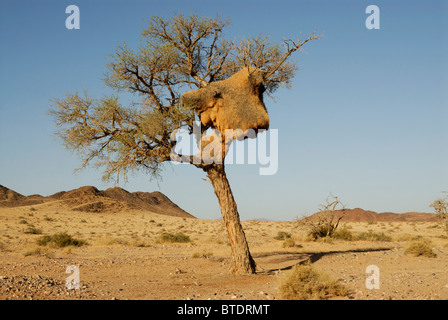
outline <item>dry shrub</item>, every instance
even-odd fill
[[[355,240],[355,236],[353,234],[349,229],[348,231],[348,227],[344,226],[333,233],[332,236],[333,238],[343,240],[350,241]]]
[[[421,235],[411,235],[407,233],[400,235],[394,240],[401,242],[399,241],[415,241],[423,239]]]
[[[38,247],[34,247],[25,251],[23,254],[25,256],[41,256],[49,258],[54,258],[54,253],[47,248]]]
[[[291,238],[291,234],[287,232],[281,231],[279,231],[275,237],[274,238],[274,239],[279,240],[284,240],[289,239]]]
[[[163,233],[156,239],[156,243],[186,243],[191,242],[191,240],[189,236],[182,233],[181,232],[173,234],[171,233],[165,233],[167,232]]]
[[[335,296],[346,296],[350,292],[337,280],[333,280],[326,274],[320,271],[316,270],[310,265],[295,265],[281,280],[279,289],[282,299],[293,300],[323,300]]]
[[[333,243],[333,239],[343,240],[348,241],[359,241],[388,242],[392,241],[392,237],[388,235],[383,232],[375,232],[371,231],[363,232],[351,232],[347,227],[343,227],[338,229],[334,228],[332,232],[327,235],[327,230],[325,225],[320,225],[318,229],[313,229],[306,235],[304,240],[321,242],[328,243]],[[400,241],[407,241],[412,239],[405,238],[404,238]],[[418,239],[418,237],[413,237],[412,240],[414,240]]]
[[[383,232],[375,232],[371,231],[365,232],[353,233],[345,228],[341,228],[335,232],[331,235],[331,238],[349,241],[370,241],[377,242],[375,241],[383,242],[387,242],[392,241],[392,237],[388,235],[387,235]]]
[[[336,231],[339,225],[339,223],[345,213],[345,205],[339,200],[337,196],[331,196],[327,198],[325,204],[320,205],[320,209],[318,213],[310,217],[305,217],[296,221],[297,225],[299,229],[305,230],[309,239],[316,240],[322,238],[327,238],[332,236]],[[342,215],[338,216],[336,212],[340,212]]]
[[[284,248],[299,247],[300,247],[300,245],[296,245],[295,240],[291,238],[286,239],[282,244],[283,249]]]
[[[209,252],[201,251],[203,252],[197,252],[193,253],[192,258],[205,258],[205,259],[213,257],[213,253]]]
[[[383,232],[377,232],[369,231],[367,232],[361,232],[355,235],[355,240],[372,241],[376,242],[374,241],[387,242],[392,241],[392,237],[388,235],[387,235]]]
[[[105,237],[101,242],[101,244],[106,245],[129,245],[129,241],[123,238],[115,237]]]
[[[29,225],[27,229],[23,232],[26,234],[42,234],[42,229],[38,228],[33,225]]]
[[[53,235],[47,235],[43,236],[38,239],[37,240],[37,244],[43,246],[50,245],[56,247],[77,246],[77,247],[82,246],[87,244],[86,240],[82,240],[74,238],[70,235],[65,232],[61,232]]]
[[[428,241],[420,240],[419,241],[415,241],[410,244],[404,251],[405,254],[410,254],[414,256],[422,256],[432,258],[436,257],[436,255],[433,251]]]
[[[131,241],[130,245],[134,247],[151,247],[151,244],[144,240],[137,239],[133,239],[135,240]]]
[[[434,201],[429,207],[433,207],[437,215],[439,221],[442,226],[444,226],[445,230],[448,236],[448,197],[444,197],[446,198],[441,198]]]
[[[334,240],[332,236],[331,237],[329,236],[325,236],[327,237],[322,237],[315,239],[317,240],[312,240],[319,243],[334,244]]]

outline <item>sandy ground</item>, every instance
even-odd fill
[[[68,211],[61,206],[44,204],[30,207],[0,208],[0,299],[124,299],[205,300],[209,299],[262,300],[282,299],[278,288],[280,279],[288,273],[291,266],[308,261],[317,269],[342,282],[351,291],[347,297],[334,297],[330,299],[438,299],[448,299],[448,240],[442,228],[433,222],[381,222],[377,223],[357,222],[344,224],[353,233],[366,231],[381,232],[392,237],[392,241],[352,241],[334,240],[330,242],[317,242],[305,241],[293,222],[247,221],[243,223],[250,247],[258,268],[258,275],[235,276],[229,273],[229,248],[223,222],[218,220],[205,220],[173,217],[138,211],[115,213],[88,213]],[[66,232],[78,239],[87,240],[88,246],[59,248],[38,246],[35,240],[44,235],[50,235],[59,232]],[[436,258],[417,257],[404,254],[404,250],[412,240],[418,236],[429,241]],[[191,242],[174,244],[156,242],[162,232],[182,232],[190,237]],[[79,267],[80,289],[68,290],[65,285],[66,269],[70,264]],[[380,270],[379,289],[366,289],[366,267],[375,264]],[[295,238],[296,247],[283,247],[284,241],[274,239],[279,232],[288,232]],[[39,234],[26,233],[33,225]]]

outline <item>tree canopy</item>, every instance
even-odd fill
[[[320,35],[312,34],[304,39],[295,41],[288,39],[279,44],[271,43],[268,37],[262,35],[252,38],[231,41],[223,37],[223,31],[231,21],[218,18],[202,18],[195,15],[187,16],[180,14],[169,19],[158,17],[152,17],[142,32],[139,47],[134,50],[124,43],[111,55],[104,81],[107,86],[116,89],[116,95],[95,99],[87,95],[67,94],[63,99],[55,99],[50,113],[55,119],[59,129],[57,133],[68,149],[78,152],[83,158],[81,169],[90,164],[99,167],[104,167],[104,179],[126,177],[130,171],[143,170],[158,178],[163,163],[170,160],[170,152],[177,145],[171,134],[182,127],[192,132],[196,115],[193,109],[182,105],[180,98],[184,90],[192,90],[205,87],[213,82],[225,79],[244,67],[255,67],[265,71],[264,86],[267,94],[272,94],[281,86],[288,86],[297,69],[295,62],[288,59],[290,55],[310,40],[318,39]],[[137,99],[124,107],[119,100],[119,94],[125,92],[134,94]],[[199,167],[204,164],[194,164]]]

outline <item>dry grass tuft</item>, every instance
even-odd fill
[[[61,232],[53,235],[47,235],[43,236],[38,239],[37,240],[37,244],[43,246],[49,245],[60,248],[70,246],[78,246],[76,247],[82,246],[87,244],[86,240],[82,240],[74,238],[70,235],[65,232]]]
[[[28,228],[23,232],[26,234],[42,234],[42,229],[38,228],[33,225],[28,225]]]
[[[279,231],[275,237],[274,238],[274,239],[279,240],[286,240],[291,238],[291,234],[287,232],[281,231]]]
[[[295,300],[322,300],[327,299],[333,296],[344,296],[348,295],[348,291],[338,280],[334,280],[324,273],[315,269],[310,265],[295,265],[280,282],[279,291],[281,295],[282,299]]]
[[[172,233],[164,232],[156,239],[156,243],[186,243],[191,242],[191,240],[189,236],[184,234],[180,232],[174,234]]]
[[[195,259],[199,258],[203,258],[207,259],[213,257],[213,253],[209,252],[201,251],[203,252],[196,252],[192,254],[192,258],[196,258]]]
[[[299,247],[301,246],[296,244],[294,239],[290,238],[288,239],[287,239],[283,242],[282,247],[285,248]]]
[[[24,256],[41,256],[49,258],[54,258],[54,253],[47,248],[45,247],[35,247],[30,249],[29,249],[24,252],[23,253]]]
[[[410,244],[404,251],[405,254],[410,254],[414,256],[422,256],[432,258],[436,257],[436,255],[433,251],[428,242],[423,240],[418,240],[420,241],[415,241]]]
[[[356,240],[379,242],[387,242],[392,241],[392,238],[388,235],[387,235],[383,232],[374,232],[369,230],[368,232],[361,232],[355,235]]]

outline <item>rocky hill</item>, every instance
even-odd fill
[[[377,212],[366,210],[359,208],[353,208],[355,209],[336,210],[334,215],[338,218],[342,216],[341,221],[346,222],[400,222],[429,222],[436,221],[437,219],[435,214],[419,212],[394,213],[390,212],[377,213]],[[318,212],[309,217],[311,219],[315,218],[324,213]]]
[[[5,187],[0,185],[0,207],[14,207],[36,205],[46,203],[57,203],[69,210],[91,212],[117,212],[130,209],[145,210],[160,214],[182,217],[195,218],[174,203],[166,196],[159,192],[135,192],[131,193],[122,188],[116,187],[102,191],[92,186],[86,186],[76,189],[68,191],[62,191],[46,197],[38,195],[25,196]]]

